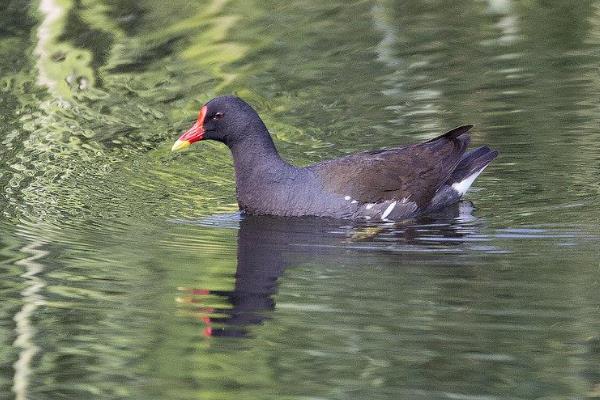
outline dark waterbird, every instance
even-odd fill
[[[393,148],[362,152],[304,167],[294,167],[280,157],[266,127],[254,109],[244,101],[234,96],[222,96],[209,101],[201,109],[196,123],[176,141],[171,150],[180,150],[197,141],[208,139],[220,141],[229,147],[233,155],[237,185],[236,192],[240,210],[252,215],[313,216],[356,219],[399,220],[437,211],[458,202],[478,176],[497,155],[497,151],[484,146],[467,151],[471,125],[461,126],[426,142]]]

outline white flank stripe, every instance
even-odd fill
[[[483,168],[469,176],[463,180],[459,182],[452,184],[452,188],[461,196],[465,194],[471,186],[475,180],[485,168],[484,166]]]
[[[386,219],[395,207],[397,203],[396,200],[389,205],[381,216],[381,219]]]

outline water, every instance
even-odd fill
[[[599,193],[600,3],[595,1],[519,2],[509,0],[463,1],[213,1],[103,0],[5,0],[0,22],[0,398],[13,399],[399,399],[578,399],[600,397],[600,334]],[[278,147],[288,160],[302,165],[355,151],[419,141],[461,124],[475,123],[473,142],[496,148],[502,153],[478,180],[461,209],[406,224],[368,225],[317,219],[240,218],[236,211],[231,159],[225,146],[201,142],[184,155],[168,152],[174,139],[192,123],[201,104],[218,94],[237,93],[255,106],[275,136]]]

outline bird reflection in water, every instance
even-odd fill
[[[435,259],[444,264],[444,257],[440,257],[440,253],[461,252],[460,246],[471,236],[477,234],[479,221],[471,215],[472,208],[469,202],[463,202],[434,215],[403,223],[369,224],[320,218],[292,218],[261,216],[243,216],[239,223],[237,258],[237,267],[234,290],[214,290],[203,288],[183,288],[179,301],[193,306],[193,312],[204,325],[203,334],[208,337],[250,337],[252,326],[263,323],[275,308],[274,296],[277,291],[277,281],[286,267],[316,262],[325,265],[348,265],[360,263],[364,265],[366,260],[361,254],[377,255],[377,264],[382,265],[413,264],[420,261],[427,261],[429,265]]]

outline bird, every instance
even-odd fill
[[[392,221],[409,219],[439,211],[458,202],[479,175],[499,153],[485,145],[467,151],[470,140],[469,131],[473,125],[460,126],[430,140],[415,144],[360,152],[302,167],[293,166],[280,156],[267,128],[256,111],[246,102],[237,96],[218,96],[203,105],[193,126],[179,137],[172,147],[172,152],[188,148],[192,143],[203,140],[215,140],[227,145],[232,154],[235,173],[237,202],[240,212],[251,215],[269,215],[285,217],[313,216],[355,220]]]

